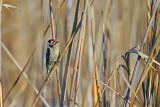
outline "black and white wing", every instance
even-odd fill
[[[51,49],[47,48],[46,55],[46,68],[49,63],[50,58],[49,60],[50,53],[50,50]],[[47,67],[47,69],[48,69],[48,68]]]

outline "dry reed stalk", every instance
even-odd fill
[[[0,99],[1,107],[3,107],[3,93],[2,80],[2,70],[1,66],[2,62],[1,64],[2,60],[1,55],[1,45],[0,48]],[[3,0],[1,0],[0,9],[0,45],[1,43],[1,34],[2,32],[1,33],[2,25],[1,27],[2,14],[2,10]]]
[[[109,71],[107,74],[108,69],[107,65],[108,67],[107,59],[108,59],[107,55],[108,56],[108,51],[109,51],[108,48],[109,48],[108,45],[108,41],[109,43],[108,39],[108,35],[109,37],[108,33],[106,33],[107,32],[109,32],[109,24],[110,10],[111,4],[108,8],[107,17],[106,25],[106,29],[105,28],[103,23],[103,34],[102,38],[103,36],[102,48],[102,52],[100,60],[99,68],[99,72],[100,72],[102,64],[103,62],[103,82],[106,83],[106,79],[108,78]],[[99,100],[101,97],[103,93],[103,106],[106,106],[106,92],[103,90],[105,90],[105,86],[103,86],[103,88],[101,92],[101,93],[98,94]],[[105,23],[104,19],[104,15],[102,11],[102,19]],[[104,31],[106,30],[107,31],[106,32]],[[97,100],[97,102],[96,105],[98,102]],[[108,50],[107,52],[106,50],[107,50]],[[110,4],[110,1],[109,2]],[[101,61],[102,60],[104,61]]]
[[[128,52],[125,53],[125,55],[128,53],[128,54],[132,52],[131,50],[134,50],[133,52],[139,55],[139,56],[141,56],[142,59],[146,61],[146,59],[149,60],[148,56],[140,52],[134,52],[135,51],[134,49],[130,49]],[[136,96],[136,92],[135,93],[130,84],[128,83],[128,81],[122,72],[121,72],[123,78],[124,79],[128,87],[132,90],[133,93],[135,96],[138,97]],[[157,61],[154,60],[156,56],[158,53],[156,53],[153,59],[150,59],[151,61],[154,62],[155,64],[160,65]],[[122,64],[121,65],[117,65],[123,68],[127,71],[128,71],[128,67],[125,66],[125,65]],[[125,57],[123,55],[121,56],[125,61],[127,63],[127,59],[125,59]],[[149,67],[152,67],[154,70],[157,70],[152,66],[152,63],[151,64],[149,64]],[[141,102],[138,100],[139,104],[141,105]],[[149,71],[149,69],[146,70],[146,71]],[[120,69],[118,69],[120,71]],[[126,103],[125,106],[126,106]],[[146,77],[144,76],[144,77]],[[144,87],[144,85],[143,86]],[[137,99],[139,99],[137,98]],[[119,58],[118,58],[119,59]],[[126,64],[127,65],[127,64]],[[146,74],[145,74],[146,75]]]
[[[90,10],[89,8],[90,12],[90,14],[91,18],[90,16],[91,20],[90,18],[91,22],[91,29],[92,41],[92,45],[91,49],[92,47],[93,57],[92,55],[93,61],[92,59],[93,63],[92,61],[93,67],[92,65],[93,69],[92,67],[93,71],[93,73],[98,79],[98,72],[95,62],[95,44],[94,37],[95,39],[94,31],[95,33],[94,27],[95,29],[94,24],[94,23],[93,19],[94,21],[93,17],[94,19],[93,14],[93,4],[95,0],[91,0],[93,1],[90,1]],[[94,79],[92,83],[92,85],[93,83],[92,87],[93,85],[92,89],[93,95],[93,105],[95,105],[99,104],[100,107],[101,105],[100,88],[99,83],[96,79],[96,82]],[[99,64],[102,65],[102,63]]]
[[[145,86],[144,86],[145,85],[144,82],[142,83],[143,93],[144,94],[144,106],[148,106],[149,104],[148,103],[149,102],[151,104],[151,100],[149,100],[147,95],[147,89],[145,90]],[[152,59],[155,59],[157,55],[157,57],[160,49],[160,47],[157,50]],[[157,92],[156,92],[156,89],[158,89],[158,87],[156,86],[157,85],[157,81],[155,81],[156,83],[155,83],[156,85],[155,85],[155,99],[157,94],[156,94]],[[157,69],[156,76],[155,76],[155,80],[157,79],[157,73],[158,73],[158,70]],[[153,60],[150,62],[150,65],[153,65]],[[149,71],[150,68],[147,68],[147,70],[146,71]],[[154,100],[154,97],[153,97],[153,101],[156,101],[156,99]],[[151,72],[153,72],[152,70]],[[155,105],[155,102],[154,105]],[[152,68],[153,69],[153,68]],[[155,69],[154,69],[155,70]],[[157,87],[157,88],[156,87]],[[148,99],[148,100],[147,99]],[[149,101],[150,101],[150,102]]]
[[[158,56],[158,52],[159,54],[160,46],[155,53],[152,59],[153,59],[157,58],[155,57]],[[152,61],[148,64],[153,65],[153,60],[150,60]],[[148,72],[151,66],[149,66],[146,71],[147,72]],[[147,100],[146,102],[145,106],[149,105],[148,104]],[[157,75],[158,71],[158,69],[156,72]],[[144,77],[145,77],[147,73],[146,73]],[[147,99],[147,95],[146,97],[146,99]],[[158,66],[160,66],[159,64]],[[154,70],[156,70],[155,68]],[[147,92],[145,93],[147,94]],[[149,101],[151,101],[150,99]],[[153,68],[152,67],[152,69],[153,69]],[[152,72],[152,71],[151,70],[151,72]],[[156,88],[155,87],[155,89],[156,89]]]
[[[57,69],[57,64],[59,63],[55,64],[55,65],[49,75],[47,79],[46,77],[46,79],[42,85],[37,96],[36,97],[32,105],[32,107],[34,107],[35,106],[37,102],[45,87],[49,81],[54,71]],[[68,49],[75,36],[79,29],[80,28],[81,22],[78,23],[80,24],[78,24],[76,29],[73,34],[73,35],[67,44],[67,45],[64,50],[59,59],[58,58],[58,62],[60,62]]]
[[[89,46],[88,53],[89,59],[88,57],[89,61],[89,72],[91,73],[92,72],[93,64],[92,65],[93,61],[92,62],[93,58],[92,55],[93,57],[92,52],[93,52],[92,49],[93,51],[92,47],[92,43],[91,28],[91,14],[90,16],[91,12],[90,6],[93,5],[91,0],[90,5],[88,5],[88,10],[87,14],[88,18],[87,17],[88,21],[87,19],[88,25],[87,23],[88,27],[88,44],[87,45]],[[82,103],[82,107],[85,107],[86,103],[87,96],[88,98],[90,94],[91,97],[91,90],[90,92],[91,88],[92,82],[89,77],[89,80],[87,84],[88,84],[87,87],[85,91],[84,97]],[[92,99],[88,99],[91,100],[87,102],[88,106],[92,106],[92,105],[91,103]]]
[[[150,42],[149,47],[149,51],[151,47],[152,49],[152,47],[155,42],[156,34],[158,25],[157,27],[158,22],[157,24],[158,20],[158,8],[157,11],[156,10],[154,21],[153,26],[151,30],[151,34],[152,38],[150,41],[147,42]],[[150,100],[153,96],[153,100],[154,98],[152,93],[152,89],[154,82],[154,69],[152,68],[148,78],[149,79],[149,83],[148,86],[149,84],[148,89],[149,87],[148,91],[148,95],[149,93],[147,100],[148,98],[148,102],[149,100],[151,105],[151,100]],[[155,53],[154,51],[153,55],[153,57]],[[155,64],[152,64],[153,67]],[[152,6],[151,6],[152,8],[154,7]],[[147,105],[149,105],[148,103]],[[150,55],[150,52],[149,53]]]
[[[91,74],[95,75],[95,73],[93,73],[95,70],[95,62],[94,57],[95,59],[94,55],[95,57],[94,53],[95,54],[93,50],[93,47],[95,51],[94,36],[94,27],[95,29],[93,18],[94,18],[93,15],[93,4],[95,0],[93,0],[91,1],[90,2],[88,6],[88,30],[89,28],[88,34],[89,32],[88,36],[89,34],[88,38],[89,36],[88,40],[89,52],[88,51],[89,59],[89,63],[90,67],[89,67]],[[93,100],[93,105],[95,105],[98,100],[97,92],[96,81],[97,80],[91,80],[90,82],[90,78],[89,80],[86,91],[85,97],[83,101],[83,107],[85,106],[86,99],[89,93],[90,95],[91,93],[90,91],[90,93],[88,92],[91,88],[92,89]],[[89,101],[89,102],[90,103],[92,102]],[[90,106],[92,105],[91,103],[90,105]],[[92,88],[91,86],[92,84]],[[92,99],[90,99],[91,101]]]
[[[72,32],[71,31],[71,18],[72,12],[72,8],[71,8],[73,4],[73,0],[69,0],[67,3],[66,15],[65,22],[65,28],[64,35],[64,39],[67,39],[63,42],[67,43],[68,42]],[[78,1],[77,0],[77,2],[78,2]],[[77,9],[77,6],[76,7]]]
[[[104,38],[103,43],[104,41],[103,47],[104,45],[104,56],[103,54],[104,58],[104,83],[106,83],[106,81],[109,77],[108,78],[110,71],[110,63],[109,65],[110,61],[109,62],[110,58],[110,34],[109,27],[111,12],[111,0],[108,0],[108,3],[106,0],[105,7],[106,9],[104,9],[104,18],[103,16],[104,20],[103,18],[105,25],[105,29],[103,24],[103,33],[104,37],[102,38]],[[106,106],[106,101],[107,93],[106,90],[104,93],[103,100],[104,104],[103,102],[103,106]],[[101,92],[101,96],[103,92],[103,91],[105,88],[104,86],[102,91]],[[106,10],[108,7],[108,11],[106,13]],[[106,20],[105,18],[106,16]]]
[[[59,105],[60,107],[61,97],[61,89],[59,77],[59,73],[57,69],[56,71],[56,75],[57,79],[58,91],[59,101]]]
[[[0,103],[1,103],[1,107],[3,107],[3,94],[2,81],[2,77],[0,77],[0,94],[1,100],[0,98],[1,102]]]
[[[42,65],[43,77],[46,77],[46,68],[45,61],[46,63],[45,58],[45,40],[43,40],[42,51]],[[41,3],[41,8],[42,6],[41,12],[42,10],[42,17],[41,15],[42,18],[42,29],[44,25],[45,27],[44,22],[44,20],[45,8],[44,9],[45,5],[45,0],[42,0]],[[43,93],[42,95],[46,101],[47,95],[47,88],[46,88]],[[44,105],[43,101],[42,104],[43,105]],[[43,29],[42,32],[43,34]],[[43,79],[44,81],[44,78]],[[37,92],[37,94],[38,94],[38,93]]]
[[[101,94],[100,96],[101,91],[100,93],[100,87],[99,82],[100,81],[96,80],[96,86],[97,90],[98,100],[96,102],[95,107],[97,107],[97,103],[98,105],[98,107],[102,107]],[[98,68],[96,66],[95,77],[96,78],[98,79],[99,78],[98,73]]]
[[[91,0],[89,4],[90,4],[91,8],[92,7],[94,2],[95,2],[95,0]]]
[[[100,73],[100,72],[102,68],[103,65],[103,81],[106,82],[106,70],[107,72],[106,66],[109,65],[105,62],[107,62],[106,57],[108,54],[106,51],[106,49],[108,49],[107,47],[109,46],[105,44],[109,44],[107,43],[106,43],[109,35],[105,33],[105,28],[104,24],[106,21],[104,20],[104,16],[103,11],[102,14],[102,23],[103,21],[102,26],[102,49],[100,57],[99,65],[99,69],[97,73],[97,71],[96,69],[95,76],[96,78],[100,78],[98,77],[98,73]],[[98,100],[96,101],[96,105],[95,105],[96,107],[98,103],[99,105],[99,107],[101,107],[102,105],[102,101],[101,97],[102,95],[100,91],[99,81],[96,80],[97,90]],[[105,16],[107,15],[107,27],[108,25],[107,31],[108,33],[109,23],[109,17],[110,11],[110,7],[109,5],[107,14],[105,14]],[[103,100],[103,106],[107,106],[106,105],[106,94],[104,93]],[[104,89],[105,88],[104,86],[102,91],[104,92]],[[95,57],[94,61],[96,59]],[[110,1],[109,2],[110,4]]]
[[[121,94],[119,93],[108,85],[107,84],[109,83],[106,84],[100,80],[94,77],[91,77],[94,79],[98,81],[104,85],[105,87],[106,88],[107,88],[113,92],[114,93],[125,101],[125,97]],[[130,104],[131,102],[130,101],[126,102]],[[132,105],[136,107],[138,106],[134,105]]]
[[[151,2],[150,0],[146,0],[147,4],[146,2],[147,6],[147,22],[148,24],[151,17],[151,10],[152,12],[151,5],[150,1]]]
[[[97,104],[98,100],[97,89],[96,84],[96,80],[93,80],[92,85],[92,89],[93,101],[93,106],[95,106]],[[95,73],[94,76],[95,78]]]
[[[73,0],[69,0],[68,2],[67,0],[66,7],[66,12],[65,17],[64,21],[65,19],[64,24],[64,35],[61,37],[64,37],[60,40],[63,41],[66,45],[67,43],[68,42],[72,32],[71,31],[72,14],[72,10]],[[61,75],[60,76],[60,82],[62,86],[60,87],[63,87],[63,80],[65,79],[63,79],[65,72],[65,67],[67,63],[66,60],[67,57],[68,59],[68,54],[66,54],[64,58],[62,60],[60,66],[61,64],[60,69],[60,71],[59,71]],[[64,90],[64,93],[61,89],[61,99],[62,97],[62,93],[64,97],[62,98],[66,97],[64,96],[65,92]],[[62,100],[60,103],[61,105],[59,106],[63,105],[61,104]],[[64,46],[61,47],[64,48]],[[63,100],[64,102],[64,99]]]
[[[78,103],[79,99],[78,101],[79,88],[79,83],[80,73],[80,69],[81,65],[80,67],[81,61],[80,57],[78,60],[78,62],[77,69],[75,83],[75,89],[74,102],[74,106],[78,106],[79,102]],[[80,50],[81,52],[81,49]]]
[[[56,15],[58,11],[62,6],[64,4],[65,0],[63,0],[59,7],[58,8],[55,14],[53,16],[53,11],[52,2],[53,1],[49,0],[50,14],[51,25],[52,33],[52,38],[55,39],[54,25],[54,20]],[[59,100],[59,104],[60,106],[61,98],[61,88],[60,84],[59,73],[57,69],[56,71],[57,82],[58,88],[58,94]],[[59,4],[59,1],[58,2]],[[52,99],[51,100],[52,102]]]
[[[155,4],[156,4],[152,15],[146,30],[142,44],[140,50],[140,52],[142,52],[144,48],[148,35],[150,29],[153,22],[156,11],[158,9],[159,1],[160,0],[157,0]],[[136,72],[139,64],[140,58],[139,56],[138,58],[135,65],[133,73],[131,79],[131,83],[132,83],[135,72],[135,70]]]
[[[102,49],[104,49],[103,54],[102,53],[103,59],[104,61],[102,62],[104,66],[103,72],[104,74],[103,79],[104,77],[104,83],[106,80],[106,78],[108,78],[109,71],[108,73],[106,73],[107,69],[108,71],[109,69],[108,65],[110,64],[106,63],[110,61],[108,60],[107,62],[107,59],[109,59],[109,44],[110,40],[108,39],[110,39],[109,35],[110,37],[109,32],[109,24],[110,18],[111,4],[111,0],[107,0],[109,1],[105,1],[104,12],[102,12],[102,20],[103,24],[102,25],[103,32],[102,36],[103,34],[102,38],[104,39],[103,42],[104,44],[101,45],[103,46]],[[107,106],[105,105],[106,101],[106,96],[105,92],[103,98],[104,102],[104,106]],[[100,60],[99,72],[101,68],[102,65]],[[101,95],[99,92],[98,95],[99,99],[101,99]],[[103,87],[103,91],[101,92],[104,92],[104,88],[106,87]],[[104,24],[105,22],[105,26],[104,28]],[[100,106],[101,106],[100,102],[99,105]],[[99,30],[100,32],[100,29]],[[97,82],[98,84],[98,81]],[[100,92],[100,89],[99,90]]]
[[[53,1],[49,0],[49,4],[50,12],[50,16],[51,26],[52,34],[52,38],[55,39],[54,24],[54,21],[53,16],[54,18],[53,13],[53,7],[52,2]]]
[[[127,83],[128,82],[131,83],[131,77],[130,73],[131,75],[130,70],[130,53],[127,53],[123,56],[122,57],[125,62],[126,66],[122,64],[121,66],[124,68],[127,73],[128,79]],[[126,100],[127,99],[131,100],[131,94],[128,96],[126,96]],[[126,105],[128,103],[125,103],[125,107]]]
[[[32,59],[36,49],[37,49],[38,45],[34,48],[34,49],[29,58],[27,62],[22,70],[18,76],[16,80],[12,86],[3,100],[4,103],[6,99],[12,90],[15,86],[19,80],[21,76],[25,70],[29,63]],[[45,35],[47,32],[49,28],[50,24],[49,24],[46,29],[41,40],[45,37]],[[41,42],[40,40],[39,44]]]
[[[3,100],[4,103],[6,99],[12,90],[15,86],[19,80],[19,79],[28,65],[31,60],[32,60],[34,53],[38,46],[39,45],[37,45],[30,56],[27,62],[21,72],[12,86],[8,92],[6,96]],[[51,24],[51,21],[46,28],[44,32],[41,40],[40,40],[39,44],[41,41],[42,39],[43,41],[43,39],[45,36]],[[53,19],[54,19],[60,9],[63,5],[65,1],[65,0],[62,1],[62,2],[55,13]]]
[[[78,99],[77,94],[79,90],[78,91],[79,86],[80,74],[81,62],[82,58],[82,54],[84,42],[85,29],[86,19],[86,14],[88,1],[85,1],[84,8],[84,10],[82,18],[81,33],[82,31],[81,36],[82,34],[81,43],[81,47],[80,45],[81,49],[80,47],[79,57],[77,69],[78,70],[77,73],[76,79],[77,77],[76,82],[75,95],[74,104],[76,105],[77,102],[78,104]]]
[[[160,0],[157,0],[155,4],[155,8],[154,9],[150,20],[146,30],[142,44],[140,50],[140,52],[143,52],[144,47],[148,36],[149,31],[153,22],[156,11],[158,9],[159,1]],[[138,57],[135,64],[133,72],[131,78],[130,84],[132,84],[135,73],[136,72],[139,65],[139,63],[141,58],[139,55]],[[130,91],[129,88],[126,96],[129,95]],[[129,99],[126,99],[126,103],[127,101]]]
[[[103,16],[103,20],[102,18],[103,22],[103,43],[102,47],[103,51],[103,80],[105,84],[106,82],[106,81],[108,78],[109,72],[110,74],[109,69],[110,69],[109,67],[110,63],[109,65],[110,61],[109,63],[110,57],[109,58],[110,52],[110,38],[109,25],[110,21],[111,5],[111,0],[107,0],[109,1],[105,1],[105,3],[104,10],[102,14]],[[107,96],[107,92],[105,91],[103,90],[105,90],[105,86],[104,86],[101,92],[101,97],[103,93],[103,106],[107,106],[106,102],[107,100],[106,101]]]
[[[154,86],[155,88],[156,89],[152,92],[151,92],[153,100],[154,101],[150,102],[151,105],[151,102],[154,106],[155,107],[157,106],[155,105],[159,105],[155,103],[157,102],[155,101],[158,101],[157,95],[159,94],[157,94],[158,88],[158,84],[159,80],[158,73],[159,69],[157,65],[157,68],[156,66],[154,67],[158,69],[154,76],[156,77],[153,77],[151,83],[152,81],[152,86]],[[154,59],[157,59],[158,63],[159,61],[158,56],[160,52],[160,47],[158,48],[156,48],[156,52],[154,53],[153,58]],[[152,68],[151,72],[155,73],[154,72],[154,69]],[[156,65],[154,64],[151,62],[152,65]],[[156,86],[153,85],[154,83],[155,85]],[[158,58],[156,58],[156,57],[157,57]],[[154,87],[152,87],[152,88],[153,88]],[[152,91],[152,90],[151,89],[151,91]],[[151,98],[150,97],[150,99],[151,99]],[[146,105],[147,105],[147,104],[146,103]]]
[[[26,83],[25,81],[23,85],[19,90],[18,92],[14,97],[14,101],[13,99],[9,106],[10,107],[15,107],[17,103],[19,100],[18,101],[19,96],[23,93],[28,85],[27,81]],[[49,105],[45,105],[48,107],[49,107]],[[44,104],[45,104],[45,103],[44,102]]]
[[[52,32],[52,38],[55,39],[54,25],[54,21],[53,8],[52,1],[50,0],[49,1],[50,15],[51,26]],[[59,105],[60,105],[61,91],[61,89],[59,79],[59,73],[57,69],[56,71],[57,82],[58,88],[58,93],[59,101]],[[52,101],[52,97],[51,97],[51,101]],[[52,94],[50,94],[51,96],[52,96]],[[52,88],[51,89],[52,91]]]
[[[62,107],[64,104],[64,100],[66,88],[66,84],[68,72],[69,65],[71,53],[72,45],[72,41],[69,47],[67,58],[66,65],[65,66],[65,70],[63,80],[62,88],[61,92],[62,90],[61,94],[62,92],[61,98],[61,102],[60,106]],[[72,30],[71,36],[71,38],[73,34],[75,29],[76,29],[78,18],[79,6],[80,0],[78,0],[77,3],[75,14],[75,16]]]
[[[130,88],[130,89],[133,93],[135,97],[136,95],[136,99],[137,99],[139,104],[141,105],[142,104],[139,99],[135,93],[134,89],[132,87],[125,76],[121,69],[120,70],[121,67],[125,69],[126,68],[122,65],[119,65],[118,70],[117,68],[118,72],[120,72],[121,75],[126,84],[127,84],[128,88]]]
[[[158,68],[158,72],[157,71],[156,74],[155,81],[156,79],[155,88],[155,94],[154,95],[155,99],[153,99],[154,103],[154,107],[158,106],[158,99],[159,95],[158,97],[159,93],[158,95],[159,91],[158,92],[159,88],[159,82],[160,84],[159,79],[159,74],[157,73],[160,72],[160,65]],[[160,48],[159,50],[158,58],[159,62],[160,62],[159,58],[160,60]]]
[[[88,96],[87,96],[89,92],[88,91],[90,88],[91,86],[90,81],[89,79],[86,90],[85,91],[84,97],[82,103],[82,107],[85,107],[86,103],[86,100]],[[90,101],[88,106],[92,105],[91,104],[91,103]],[[90,100],[91,100],[91,99],[90,98]]]
[[[118,66],[115,66],[107,80],[108,81],[104,84],[108,85],[109,82],[112,76],[114,71],[116,70],[114,69]],[[105,91],[106,87],[106,86],[104,86],[101,92],[101,97]]]
[[[134,96],[133,97],[131,101],[131,105],[130,106],[132,107],[135,101],[135,97],[136,96],[144,79],[146,74],[148,73],[150,66],[149,67],[148,66],[149,65],[150,61],[151,58],[155,48],[156,48],[156,44],[158,41],[158,37],[160,36],[160,32],[159,32],[154,45],[152,49],[151,53],[147,61],[147,63],[146,63],[142,73],[138,84],[136,89],[135,94],[135,96]],[[148,69],[147,71],[147,67],[148,67]]]
[[[55,13],[53,17],[54,20],[56,16],[59,11],[62,7],[65,2],[65,0],[63,0],[58,8]]]
[[[92,55],[93,60],[92,64],[93,64],[92,68],[93,66],[92,70],[94,70],[92,72],[95,77],[96,71],[96,66],[95,59],[96,59],[95,55],[96,57],[95,53],[96,55],[95,50],[95,28],[94,30],[95,27],[94,23],[95,17],[93,15],[93,6],[92,8],[93,4],[91,3],[90,2],[91,6],[90,12],[91,11],[90,13],[91,17],[91,28],[92,42],[92,49],[93,57]],[[92,84],[92,88],[93,100],[93,105],[96,105],[98,100],[98,93],[96,92],[98,92],[96,84],[96,80],[93,80]]]
[[[102,38],[103,36],[102,43],[102,48],[100,56],[99,66],[98,71],[96,66],[95,78],[97,78],[98,80],[99,77],[97,73],[100,73],[102,68],[104,70],[102,71],[103,73],[103,81],[105,84],[105,78],[106,68],[106,64],[104,63],[106,63],[105,48],[105,29],[104,31],[105,27],[104,29],[104,24],[101,25],[103,26],[102,29],[103,27],[102,36],[103,34]],[[102,95],[101,96],[99,81],[96,80],[97,91],[98,99],[96,102],[96,103],[95,107],[97,107],[97,105],[100,107],[102,106],[102,101],[101,97]],[[103,13],[102,12],[102,21],[104,17]],[[104,102],[103,104],[105,104],[105,101]],[[103,105],[105,106],[107,105]],[[103,65],[103,68],[102,67]]]
[[[157,70],[155,69],[154,68],[155,64],[151,64],[153,65],[149,64],[151,65],[152,68],[149,73],[147,79],[146,90],[145,88],[145,84],[146,83],[142,82],[143,89],[144,99],[144,104],[145,106],[149,106],[152,102],[155,106],[154,100],[155,102],[154,98],[155,98],[153,93],[155,92],[155,93],[157,92],[153,90],[155,81],[154,75],[156,74],[153,72]],[[157,27],[158,23],[158,8],[155,14],[154,23],[153,22],[152,28],[149,33],[148,40],[148,44],[147,46],[149,47],[147,47],[149,51],[148,52],[150,55],[150,50],[155,41],[155,38],[158,26]],[[153,1],[147,1],[147,7],[148,11],[146,12],[148,12],[147,17],[148,20],[147,21],[149,22],[151,14],[152,15],[155,4],[153,3],[156,3],[152,0]],[[156,88],[155,89],[156,91]]]
[[[157,73],[160,72],[160,65],[158,68],[158,72],[157,72],[156,71],[155,78],[155,87],[154,100],[153,98],[154,103],[154,107],[158,106],[158,96],[159,98],[158,94],[158,90],[159,78],[159,74]],[[159,51],[157,57],[158,62],[160,62],[160,48],[156,51]]]
[[[76,80],[75,78],[76,78],[76,74],[77,74],[77,76],[80,75],[76,73],[80,73],[76,71],[79,71],[80,67],[78,67],[78,62],[79,62],[79,65],[81,63],[82,50],[83,50],[83,41],[84,41],[84,35],[85,35],[85,24],[86,24],[86,11],[87,11],[87,2],[89,2],[86,0],[84,1],[84,9],[83,9],[83,12],[81,17],[81,26],[80,26],[80,33],[79,32],[78,45],[77,45],[76,56],[75,57],[74,67],[73,67],[72,83],[71,83],[70,97],[69,97],[69,107],[72,105],[72,102],[73,102],[73,97],[75,95],[76,96],[77,91],[75,91],[75,94],[73,93],[74,91],[73,90],[74,90],[74,87],[76,88],[75,86],[77,85],[74,85],[75,83],[78,83],[78,82],[75,82]],[[77,81],[79,81],[79,79],[77,79]],[[79,69],[77,69],[77,66]],[[77,90],[77,89],[75,89],[75,90]],[[78,77],[77,77],[78,78]]]
[[[2,41],[1,44],[2,47],[11,59],[15,64],[20,71],[21,73],[22,69],[22,68],[16,60],[12,55],[5,45],[4,44]],[[37,94],[38,94],[38,90],[34,84],[32,84],[30,80],[29,79],[29,78],[25,72],[24,71],[23,75],[27,81],[29,85],[31,85]],[[50,106],[49,105],[45,99],[41,96],[40,97],[41,99],[46,106]],[[6,96],[4,100],[5,103],[5,99],[8,97]]]

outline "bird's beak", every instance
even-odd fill
[[[56,45],[58,42],[60,41],[56,41]]]

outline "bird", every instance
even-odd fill
[[[49,41],[48,39],[46,54],[46,62],[47,74],[46,78],[48,78],[49,75],[53,68],[55,64],[57,64],[58,59],[60,56],[60,52],[59,48],[57,44],[59,41],[57,41],[54,39],[50,39]]]

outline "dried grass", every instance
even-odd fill
[[[0,89],[1,107],[6,106],[36,106],[40,107],[45,106],[49,107],[52,106],[71,106],[95,107],[134,106],[140,107],[143,106],[147,106],[158,107],[160,104],[160,83],[159,79],[160,65],[160,15],[159,6],[160,0],[152,0],[142,1],[136,0],[132,1],[96,0],[66,0],[47,0],[37,1],[29,0],[21,2],[20,0],[10,1],[3,1],[3,6],[1,1],[0,11],[2,20],[0,25],[1,41],[2,48],[0,62],[2,61],[1,66],[0,79]],[[48,78],[45,79],[46,74],[45,63],[45,58],[46,42],[51,38],[57,39],[60,43],[59,45],[61,52],[61,56],[58,60],[58,65],[55,65]],[[139,49],[139,44],[141,45]]]

